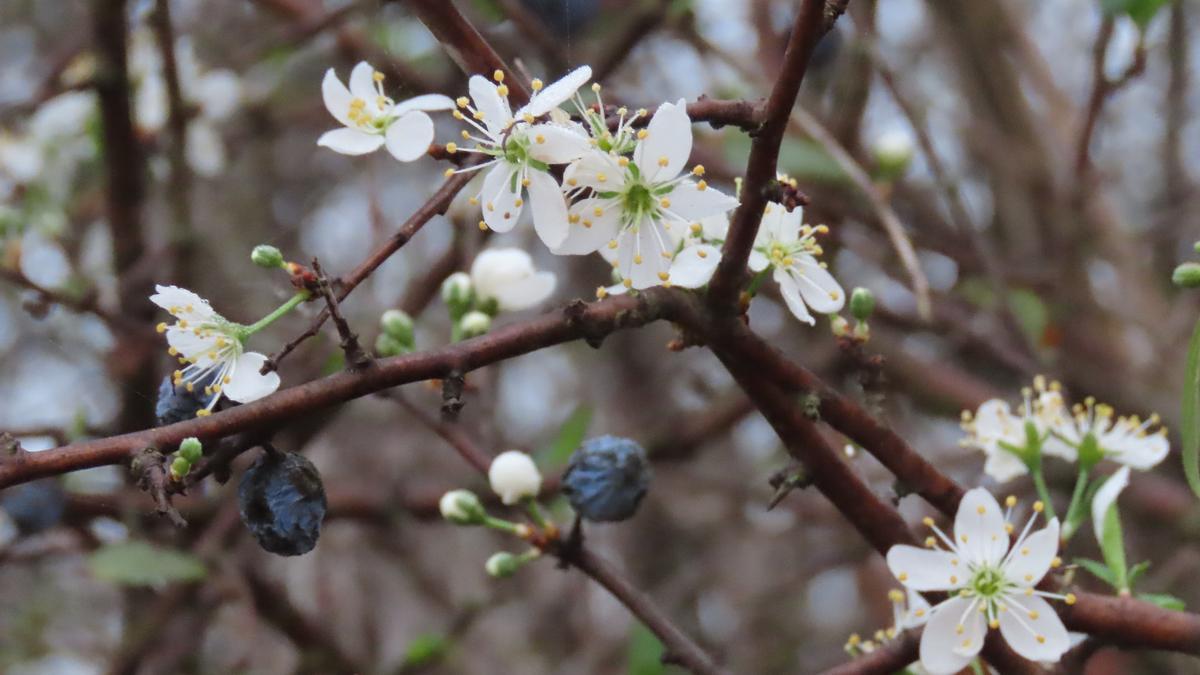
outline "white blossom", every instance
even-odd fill
[[[453,110],[454,102],[448,97],[436,94],[423,95],[397,103],[385,94],[382,85],[384,76],[367,62],[358,62],[351,72],[348,87],[338,78],[332,68],[327,71],[322,82],[322,92],[325,105],[330,114],[345,127],[325,132],[316,143],[345,155],[362,155],[385,147],[394,158],[403,162],[416,160],[425,154],[434,138],[434,124],[425,111]]]
[[[548,172],[550,165],[565,164],[579,158],[589,147],[585,131],[554,113],[591,77],[591,67],[581,66],[547,87],[536,79],[531,86],[535,93],[526,105],[512,112],[502,70],[494,73],[494,82],[480,75],[471,76],[468,84],[470,97],[459,97],[454,116],[472,126],[475,133],[463,129],[462,139],[475,145],[460,151],[482,154],[491,159],[462,171],[485,171],[481,192],[470,200],[482,207],[483,225],[497,232],[509,232],[517,223],[528,197],[535,230],[546,246],[553,248],[561,244],[567,235],[567,207],[556,179]],[[551,121],[537,122],[547,113]],[[459,150],[456,144],[447,144],[448,149]]]
[[[502,453],[493,460],[489,468],[488,476],[491,487],[505,505],[515,504],[524,498],[536,497],[541,488],[542,476],[532,459],[528,454],[515,450],[510,450]]]
[[[1083,404],[1073,405],[1070,415],[1063,412],[1051,438],[1046,443],[1047,452],[1067,448],[1077,450],[1092,438],[1103,457],[1138,470],[1148,470],[1162,461],[1169,452],[1169,444],[1164,426],[1154,430],[1161,418],[1155,413],[1143,421],[1138,416],[1116,417],[1113,408],[1106,404],[1096,402],[1094,398],[1088,397]]]
[[[749,261],[749,268],[756,273],[770,269],[788,308],[796,318],[811,325],[816,323],[808,308],[824,314],[837,312],[845,305],[846,293],[818,258],[824,252],[814,236],[828,231],[824,225],[813,227],[802,224],[802,207],[797,207],[789,212],[783,204],[771,202],[766,206]]]
[[[681,99],[676,103],[665,103],[660,106],[645,129],[639,130],[631,158],[596,147],[569,166],[564,174],[565,186],[571,196],[590,190],[592,195],[579,200],[570,207],[570,232],[562,244],[553,250],[560,254],[586,254],[598,251],[617,267],[627,288],[642,289],[672,281],[671,267],[687,230],[705,218],[722,214],[737,206],[737,200],[709,186],[703,178],[704,168],[698,165],[689,173],[681,173],[690,156],[693,138],[685,101]],[[692,271],[688,281],[703,276]]]
[[[556,276],[550,272],[536,270],[528,253],[518,248],[497,248],[483,251],[475,258],[470,271],[471,284],[479,300],[485,303],[493,300],[500,311],[517,311],[536,306],[550,296],[556,286]]]
[[[1076,450],[1067,444],[1047,442],[1051,431],[1060,423],[1065,405],[1057,381],[1047,386],[1044,376],[1036,376],[1033,388],[1026,387],[1022,391],[1023,400],[1015,413],[1004,399],[992,399],[981,404],[973,417],[968,410],[963,413],[962,426],[967,435],[961,442],[963,446],[981,449],[987,455],[983,471],[1000,482],[1004,482],[1029,472],[1023,457],[1029,450],[1027,446],[1031,439],[1047,454],[1058,456],[1068,461],[1076,460]]]
[[[165,333],[171,354],[178,358],[183,368],[173,371],[174,386],[185,386],[189,392],[201,386],[208,401],[198,415],[209,414],[222,394],[234,401],[245,403],[267,396],[280,386],[280,378],[276,372],[261,374],[260,370],[267,360],[263,354],[244,351],[245,327],[226,319],[212,309],[208,301],[188,290],[173,286],[158,286],[150,300],[171,314],[176,320],[174,324],[159,323],[158,332]]]
[[[968,665],[981,650],[989,628],[997,628],[1011,648],[1025,658],[1040,662],[1057,662],[1069,648],[1070,641],[1065,627],[1045,598],[1063,599],[1070,605],[1075,598],[1038,590],[1037,585],[1053,566],[1058,565],[1059,521],[1053,518],[1044,529],[1030,532],[1042,504],[1035,504],[1034,512],[1010,548],[1011,526],[1008,521],[1015,498],[1008,498],[1009,512],[1005,513],[990,493],[980,487],[966,492],[958,509],[952,539],[926,519],[936,535],[927,540],[928,549],[900,544],[889,549],[886,562],[894,575],[908,589],[919,592],[934,591],[947,592],[950,597],[933,607],[920,641],[920,662],[933,675],[954,673]]]

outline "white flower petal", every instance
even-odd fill
[[[518,205],[523,189],[519,181],[518,168],[502,160],[489,170],[485,177],[481,195],[482,211],[485,222],[493,230],[501,233],[510,231],[517,224],[524,201]],[[513,188],[514,176],[517,175],[515,192]]]
[[[768,257],[759,251],[755,250],[752,250],[749,256],[748,263],[750,269],[755,272],[760,272],[766,269],[770,263]]]
[[[529,155],[535,159],[550,164],[564,164],[575,161],[589,151],[590,145],[587,137],[581,135],[572,129],[554,124],[538,124],[530,127],[526,133],[526,137],[531,141],[529,148]]]
[[[483,116],[482,121],[491,134],[498,138],[513,118],[507,100],[499,95],[496,84],[479,75],[473,75],[469,80],[468,85],[469,93],[475,107]]]
[[[1012,554],[1010,559],[1003,569],[1006,578],[1021,587],[1032,587],[1037,585],[1049,570],[1052,562],[1058,551],[1060,531],[1059,521],[1056,517],[1044,528],[1029,535]]]
[[[673,285],[684,288],[698,288],[708,283],[720,260],[720,249],[710,244],[696,244],[685,248],[677,254],[670,267],[669,274],[670,281]]]
[[[546,87],[532,97],[529,103],[518,112],[519,115],[528,114],[538,117],[549,112],[571,98],[579,88],[591,78],[592,72],[589,66],[584,65],[579,67]]]
[[[702,227],[702,235],[705,240],[712,241],[723,241],[727,236],[729,225],[729,216],[724,213],[712,215],[700,219],[699,221]]]
[[[570,217],[579,215],[578,222],[570,223],[566,238],[560,245],[552,249],[553,253],[560,255],[585,255],[601,250],[617,237],[620,225],[620,210],[611,201],[590,197],[572,204],[569,210]],[[596,208],[600,208],[600,215],[596,215]]]
[[[223,386],[222,393],[231,400],[241,403],[247,403],[264,397],[276,391],[280,385],[280,378],[277,372],[270,372],[265,375],[260,374],[260,370],[268,358],[262,354],[254,352],[247,352],[240,355],[233,366],[233,371],[229,382]]]
[[[633,159],[647,181],[653,183],[668,180],[678,175],[690,157],[693,140],[691,122],[686,110],[686,100],[680,99],[676,104],[664,103],[660,105],[646,128],[647,134],[635,147]]]
[[[325,106],[332,116],[339,122],[347,127],[354,126],[348,116],[351,102],[354,97],[336,75],[334,69],[330,68],[326,72],[322,84],[322,93]]]
[[[889,569],[892,573],[905,587],[915,591],[927,591],[952,589],[966,582],[966,569],[965,562],[958,559],[956,555],[950,552],[937,549],[929,549],[906,545],[895,545],[889,549],[886,558]],[[950,581],[953,576],[956,581]]]
[[[568,208],[561,190],[555,178],[548,173],[537,169],[530,169],[525,173],[529,181],[528,193],[535,231],[544,244],[552,250],[564,243],[570,228],[568,221]]]
[[[571,163],[564,171],[563,182],[565,188],[587,187],[599,192],[616,190],[625,182],[625,170],[619,166],[617,158],[607,153],[599,151],[587,152],[579,159]]]
[[[495,288],[493,295],[496,299],[501,310],[508,311],[518,311],[536,306],[542,302],[552,294],[556,286],[556,277],[552,272],[543,271],[534,273],[529,276]]]
[[[907,598],[907,609],[902,622],[899,628],[904,629],[915,628],[924,625],[930,619],[931,604],[919,593],[912,589],[908,589],[906,594]]]
[[[198,335],[191,329],[186,329],[175,326],[169,326],[166,332],[166,338],[168,345],[178,351],[180,356],[193,362],[200,367],[206,367],[217,361],[213,356],[217,349],[217,342],[220,336],[214,333]]]
[[[352,96],[363,100],[370,108],[374,109],[378,95],[374,80],[375,69],[366,61],[360,61],[352,70],[349,80],[349,90]]]
[[[799,240],[803,216],[803,208],[798,206],[789,212],[782,204],[771,202],[767,207],[778,213],[778,218],[775,225],[776,237],[780,242],[787,244],[793,243]]]
[[[985,473],[1001,484],[1029,472],[1026,466],[1016,455],[1009,451],[992,444],[992,450],[988,452],[986,460],[983,468]]]
[[[317,144],[330,149],[341,154],[354,156],[366,154],[378,149],[386,141],[382,135],[370,134],[352,128],[344,128],[329,131],[325,133],[318,139]]]
[[[1130,470],[1129,466],[1123,466],[1109,477],[1097,491],[1092,502],[1092,519],[1095,535],[1098,542],[1103,542],[1104,525],[1109,508],[1113,506],[1123,489],[1128,485]]]
[[[434,125],[429,116],[423,112],[414,110],[402,115],[390,124],[385,135],[387,151],[397,160],[403,162],[413,161],[425,155],[434,137]]]
[[[793,276],[798,276],[798,287],[805,303],[817,312],[828,314],[839,311],[845,305],[845,292],[833,276],[813,258],[807,255],[799,255],[791,269]]]
[[[922,635],[919,651],[921,665],[932,675],[952,675],[968,665],[982,649],[987,629],[984,615],[973,607],[970,600],[955,596],[935,607]]]
[[[1003,559],[1008,550],[1009,536],[1004,526],[1005,520],[1001,508],[995,499],[986,489],[977,488],[967,491],[960,503],[956,516],[954,529],[955,543],[962,554],[975,563],[996,564]]]
[[[779,286],[781,294],[788,308],[797,319],[810,325],[815,325],[815,320],[807,308],[800,293],[796,279],[786,269],[776,268],[773,273],[773,278]]]
[[[235,111],[240,103],[241,93],[241,83],[236,73],[227,69],[220,69],[209,72],[196,81],[192,95],[202,108],[203,116],[211,120],[221,120],[227,117]]]
[[[1039,596],[1022,596],[1016,597],[1010,596],[1005,610],[999,613],[1000,632],[1011,648],[1024,658],[1039,662],[1057,662],[1070,647],[1070,639],[1066,629],[1051,605]]]
[[[665,242],[669,241],[669,236],[662,228],[661,224],[645,219],[636,228],[637,232],[629,231],[621,237],[619,251],[620,269],[623,277],[630,280],[633,288],[639,290],[663,284],[663,280],[659,275],[668,271],[671,260],[664,252],[670,253],[665,246]]]
[[[153,303],[177,317],[193,322],[201,322],[216,315],[207,300],[190,290],[175,286],[155,285],[156,293],[149,298]]]
[[[1170,451],[1169,442],[1166,437],[1158,433],[1154,433],[1139,437],[1131,434],[1117,443],[1103,444],[1104,449],[1113,453],[1110,458],[1120,463],[1138,470],[1149,470],[1164,460]]]
[[[450,98],[446,96],[438,94],[427,94],[411,98],[398,104],[393,108],[392,113],[396,115],[403,115],[410,111],[425,111],[430,112],[452,110],[455,108],[455,102]]]
[[[737,207],[738,203],[736,199],[710,187],[701,190],[695,182],[686,180],[679,183],[671,192],[666,195],[670,203],[669,209],[664,209],[668,214],[688,223],[697,222],[706,217],[717,216]]]

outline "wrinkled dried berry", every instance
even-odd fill
[[[572,456],[563,478],[562,488],[576,512],[588,520],[606,522],[626,520],[633,515],[646,492],[651,478],[651,471],[645,450],[637,443],[629,439],[611,436],[604,436],[586,440]]]
[[[244,474],[239,485],[239,505],[242,521],[264,550],[283,556],[303,555],[315,547],[326,511],[326,498],[319,472],[308,459],[296,453],[267,453],[258,459]]]
[[[0,492],[0,507],[6,511],[22,534],[34,534],[53,527],[61,521],[66,506],[64,493],[58,481],[53,478],[12,486]]]
[[[193,391],[187,391],[187,384],[183,383],[177,386],[172,386],[172,379],[170,375],[164,377],[159,389],[155,409],[158,426],[163,426],[196,418],[198,412],[205,407],[212,395],[205,395],[204,388],[212,383],[217,373],[215,372],[207,378],[193,382]]]

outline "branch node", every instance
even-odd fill
[[[358,341],[358,337],[352,330],[340,311],[337,298],[334,293],[329,279],[321,268],[318,259],[314,257],[312,261],[312,267],[317,279],[317,286],[326,303],[329,315],[335,326],[340,338],[340,346],[344,353],[348,369],[355,371],[362,371],[371,365],[372,359],[362,348]]]
[[[459,414],[465,403],[462,398],[465,385],[465,377],[462,371],[454,368],[442,381],[442,402],[441,410],[443,422],[456,423]]]
[[[769,484],[776,490],[767,506],[767,510],[772,510],[795,489],[804,489],[812,485],[812,480],[806,467],[799,463],[794,463],[775,472],[768,480]]]
[[[137,477],[137,486],[150,494],[156,504],[156,511],[159,515],[167,518],[177,527],[182,528],[187,526],[187,522],[172,504],[170,494],[177,489],[168,472],[166,457],[153,446],[147,446],[129,462],[131,470]]]

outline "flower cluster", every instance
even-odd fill
[[[926,623],[920,644],[920,663],[929,674],[954,673],[969,665],[981,650],[989,629],[998,629],[1011,648],[1025,658],[1040,662],[1057,662],[1070,646],[1069,634],[1046,598],[1075,603],[1075,595],[1038,590],[1038,585],[1051,569],[1059,567],[1059,521],[1052,518],[1042,530],[1030,531],[1045,505],[1035,502],[1032,514],[1010,546],[1010,537],[1016,529],[1010,521],[1016,498],[1009,497],[1003,510],[987,490],[977,488],[966,492],[957,511],[952,538],[927,518],[925,522],[935,534],[927,539],[925,549],[901,544],[889,549],[886,563],[896,579],[912,592],[945,592],[950,596],[927,611],[916,604],[911,615],[898,618],[898,627],[905,628]]]
[[[663,103],[653,112],[605,107],[598,82],[590,85],[596,102],[588,105],[579,92],[591,78],[591,68],[583,65],[548,85],[535,78],[529,102],[513,109],[503,71],[470,77],[467,95],[454,99],[425,95],[397,105],[382,92],[382,76],[363,61],[352,71],[348,90],[330,70],[323,85],[326,107],[346,128],[326,133],[318,143],[344,154],[357,155],[385,146],[398,160],[413,161],[431,145],[433,126],[423,111],[452,110],[453,117],[468,126],[444,149],[451,155],[467,154],[479,158],[445,174],[480,172],[479,187],[468,200],[480,209],[479,227],[503,233],[515,228],[527,206],[537,236],[555,255],[601,255],[615,268],[616,285],[598,288],[598,296],[665,285],[696,288],[706,285],[717,266],[728,227],[728,216],[739,200],[708,184],[703,166],[687,167],[694,142],[685,100]],[[838,312],[845,304],[845,292],[818,259],[822,251],[815,237],[827,229],[802,225],[802,210],[773,202],[767,207],[750,262],[760,277],[771,271],[788,308],[803,322],[815,323],[809,309],[822,313]],[[525,285],[542,289],[554,285],[531,277]],[[474,280],[477,294],[487,288]],[[526,288],[525,297],[541,296]],[[484,325],[479,316],[470,325]],[[573,114],[560,108],[570,103]]]

